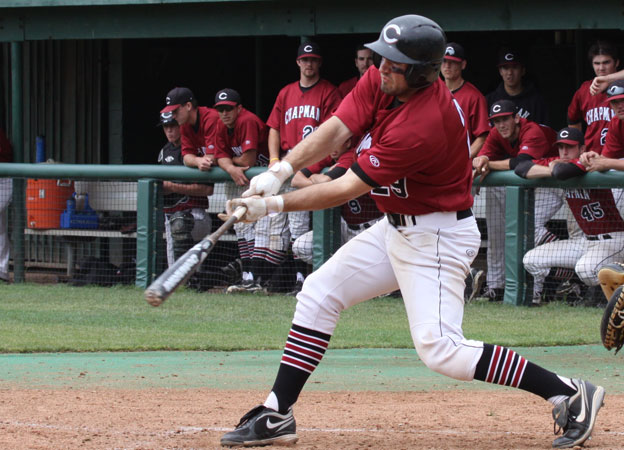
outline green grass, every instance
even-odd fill
[[[159,308],[150,307],[143,299],[142,290],[132,287],[103,288],[99,287],[72,287],[61,285],[14,284],[0,287],[0,352],[112,351],[170,350],[215,350],[282,349],[293,315],[296,299],[282,296],[229,296],[218,294],[199,294],[183,288]],[[464,327],[466,338],[509,346],[538,346],[592,344],[600,342],[599,333],[601,310],[594,308],[572,308],[562,304],[553,304],[540,308],[521,308],[478,301],[466,308]],[[332,340],[332,348],[409,348],[413,346],[402,301],[390,298],[371,300],[344,312]]]

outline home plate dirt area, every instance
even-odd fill
[[[548,449],[554,437],[550,403],[528,393],[515,390],[468,390],[464,388],[429,392],[304,392],[295,407],[299,441],[294,448],[305,449]],[[56,388],[38,389],[11,388],[4,384],[0,393],[0,449],[219,449],[220,436],[233,428],[244,413],[265,399],[266,392],[259,390],[245,391],[235,390],[156,388],[126,390],[105,388],[87,389]],[[624,407],[624,395],[607,393],[604,406],[599,414],[592,438],[584,446],[591,449],[618,449],[624,447],[624,433],[621,426]]]

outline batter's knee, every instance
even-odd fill
[[[341,313],[345,308],[341,300],[340,291],[335,291],[329,292],[319,276],[317,271],[308,276],[304,282],[302,290],[297,295],[297,303],[293,322],[306,327],[332,335]]]
[[[466,345],[463,336],[455,334],[441,334],[439,325],[423,325],[412,328],[412,335],[416,350],[421,360],[427,367],[436,372],[459,380],[468,381],[473,380],[475,368],[482,351],[482,348]]]

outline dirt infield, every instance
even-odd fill
[[[480,391],[455,390],[431,392],[305,392],[295,409],[299,438],[297,449],[492,449],[550,449],[553,437],[550,405],[536,396],[518,391]],[[262,400],[265,393],[260,391],[221,391],[205,389],[87,390],[61,389],[1,389],[0,394],[0,449],[219,449],[219,436],[233,427],[243,413]],[[614,449],[624,447],[624,432],[620,431],[624,394],[611,395],[607,394],[604,407],[599,414],[593,437],[585,446],[592,449]]]

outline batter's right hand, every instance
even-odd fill
[[[257,195],[265,197],[277,194],[283,184],[293,173],[293,169],[289,162],[282,160],[272,166],[265,172],[251,179],[250,188],[241,195],[246,198],[255,195]]]
[[[278,213],[283,211],[284,202],[281,196],[262,197],[258,196],[251,197],[235,199],[226,201],[226,211],[228,216],[231,216],[238,206],[245,206],[247,209],[246,213],[239,220],[246,223],[255,222],[269,214]]]

